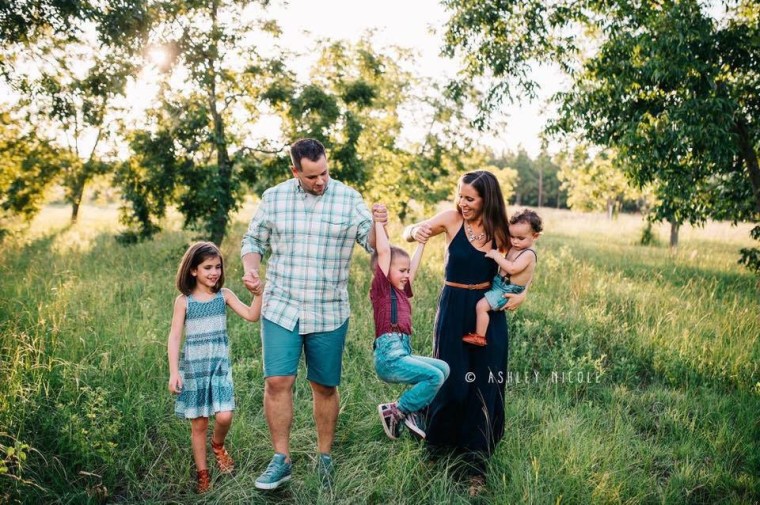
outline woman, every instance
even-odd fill
[[[504,397],[508,350],[508,332],[505,314],[499,311],[492,315],[486,336],[488,346],[480,347],[463,342],[462,337],[475,329],[476,304],[488,289],[497,269],[496,263],[484,255],[491,248],[509,248],[507,212],[498,181],[491,173],[484,171],[468,172],[460,178],[455,210],[445,211],[424,222],[407,227],[404,232],[405,240],[425,243],[431,236],[446,233],[445,285],[440,295],[435,325],[434,356],[445,361],[451,369],[450,376],[438,393],[428,410],[427,440],[431,451],[452,449],[467,462],[470,475],[470,495],[477,495],[484,485],[487,460],[502,437],[504,429]],[[511,299],[505,308],[513,310],[525,299],[526,291],[519,295],[505,295]]]

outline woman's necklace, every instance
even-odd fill
[[[473,231],[472,226],[465,220],[465,228],[468,239],[471,242],[473,242],[485,239],[486,236],[485,231],[479,234],[475,235]]]

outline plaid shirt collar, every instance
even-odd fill
[[[315,195],[308,193],[302,188],[301,183],[299,179],[294,177],[295,181],[294,190],[301,198],[305,199],[309,195],[316,197],[320,197],[325,195],[332,186],[331,182],[333,181],[328,176],[328,180],[324,192],[320,195]]]

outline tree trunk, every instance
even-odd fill
[[[538,183],[538,208],[542,207],[543,203],[543,169],[539,167],[538,176],[539,174]]]
[[[679,234],[680,224],[676,223],[673,221],[668,221],[671,225],[670,234],[670,248],[677,248],[678,246]]]
[[[614,202],[611,198],[607,198],[607,217],[610,222],[613,218]]]
[[[90,153],[88,161],[82,165],[75,164],[72,170],[78,170],[74,175],[74,185],[71,189],[71,201],[72,205],[71,224],[75,224],[78,219],[78,215],[86,184],[94,174],[93,165],[95,161],[95,153],[103,132],[103,128],[98,128],[94,144]],[[79,149],[77,148],[75,152],[78,160]],[[102,108],[105,109],[105,99]]]
[[[209,224],[210,240],[220,247],[226,233],[226,228],[229,218],[229,213],[234,204],[232,192],[232,163],[228,153],[223,119],[217,107],[216,98],[216,62],[215,58],[218,53],[215,46],[209,53],[208,66],[210,74],[208,95],[209,109],[213,119],[214,127],[214,142],[217,152],[217,166],[218,174],[217,185],[219,189],[217,200],[217,206],[212,216]],[[218,28],[217,21],[218,2],[214,2],[211,15],[212,19],[212,29],[215,34]]]
[[[758,165],[758,159],[753,147],[744,119],[740,116],[735,125],[738,136],[738,142],[741,153],[747,165],[748,170],[755,200],[756,213],[760,214],[760,168]]]
[[[72,206],[71,220],[71,224],[75,224],[78,219],[78,214],[83,196],[85,185],[86,183],[84,174],[80,174],[74,183],[74,187],[71,188],[71,197],[70,201]]]

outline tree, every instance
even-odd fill
[[[538,175],[538,207],[549,206],[560,208],[563,195],[564,191],[558,178],[558,175],[560,167],[554,162],[544,146],[541,150],[537,158],[534,163],[534,167]]]
[[[1,176],[12,179],[6,190],[20,191],[25,196],[21,201],[13,194],[4,194],[8,212],[17,212],[28,219],[37,211],[45,189],[53,183],[60,183],[66,190],[65,198],[72,206],[72,221],[76,221],[85,186],[93,176],[112,170],[113,164],[108,158],[108,145],[116,131],[112,126],[115,99],[124,94],[127,78],[134,70],[132,57],[144,31],[141,1],[126,0],[105,9],[87,2],[42,1],[5,4],[0,8],[0,38],[6,42],[0,52],[0,71],[12,94],[18,97],[10,116],[16,125],[17,137],[31,143],[30,149],[15,149],[16,156],[25,151],[29,157],[21,162],[22,171],[7,171]],[[39,156],[41,148],[50,155]]]
[[[59,165],[66,164],[68,160],[53,148],[49,143],[34,136],[33,132],[23,132],[7,111],[0,114],[0,239],[15,227],[20,218],[27,221],[38,212],[43,199],[45,189],[57,174]]]
[[[33,48],[36,43],[50,39],[65,40],[72,43],[87,37],[89,32],[94,33],[102,54],[106,54],[112,49],[118,48],[133,55],[139,52],[143,47],[143,41],[150,22],[146,0],[118,0],[105,3],[92,0],[23,0],[0,3],[0,40],[4,51],[22,48],[28,51]],[[0,75],[7,81],[13,80],[14,62],[6,53],[0,60]]]
[[[481,169],[491,172],[495,175],[501,189],[505,201],[508,201],[514,193],[515,188],[518,180],[518,174],[516,170],[507,167],[501,168],[491,165],[487,165]]]
[[[151,16],[154,21],[149,44],[167,57],[159,107],[150,112],[150,128],[134,131],[129,137],[134,156],[123,165],[118,180],[124,187],[127,204],[123,210],[123,221],[133,226],[129,238],[147,238],[159,229],[157,222],[169,204],[176,202],[185,219],[185,225],[200,230],[206,238],[218,244],[224,239],[231,214],[242,201],[242,177],[256,178],[258,162],[249,158],[250,152],[261,148],[261,144],[247,145],[250,140],[247,125],[253,125],[260,116],[259,109],[266,80],[283,76],[285,63],[279,57],[269,58],[260,55],[252,41],[255,37],[279,35],[278,25],[263,15],[267,0],[247,4],[234,1],[208,0],[195,2],[157,2],[151,5]]]
[[[34,1],[3,2],[0,6],[0,40],[10,44],[26,42],[34,38],[38,31],[52,31],[56,33],[63,33],[75,31],[80,23],[92,15],[94,8],[89,2],[74,2],[63,0],[38,0]]]
[[[293,84],[295,79],[279,79],[265,94],[282,119],[283,129],[286,138],[309,136],[323,139],[330,157],[331,175],[357,187],[370,201],[382,201],[403,221],[412,210],[413,202],[422,205],[437,203],[448,196],[454,178],[469,165],[474,141],[463,112],[466,96],[462,90],[442,89],[435,83],[421,78],[405,68],[413,67],[413,58],[408,50],[395,47],[380,49],[374,47],[370,33],[357,42],[327,41],[319,47],[320,58],[311,70],[308,85]],[[404,145],[399,141],[403,131],[402,111],[415,107],[415,123],[425,125],[421,140]],[[278,173],[287,173],[281,166]]]
[[[533,166],[533,161],[524,149],[520,148],[515,156],[506,163],[517,171],[518,175],[518,181],[515,196],[514,204],[519,206],[523,205],[538,206],[538,178]]]
[[[559,156],[560,168],[558,176],[568,194],[567,201],[572,210],[589,211],[602,211],[606,212],[608,219],[612,219],[621,209],[625,201],[636,201],[640,196],[640,192],[633,188],[627,179],[617,159],[609,153],[603,152],[591,158],[585,148],[578,146],[571,155],[564,153]]]
[[[134,71],[134,67],[124,55],[114,50],[99,55],[94,47],[95,42],[72,42],[52,35],[47,38],[38,40],[34,45],[35,53],[24,52],[13,56],[19,70],[13,74],[13,84],[23,94],[17,105],[20,123],[25,125],[30,134],[43,139],[61,153],[65,153],[65,159],[49,159],[54,165],[45,169],[53,176],[47,182],[57,182],[65,188],[65,200],[72,205],[71,221],[76,222],[86,184],[96,175],[105,173],[113,168],[113,159],[109,160],[109,152],[114,150],[113,140],[116,134],[113,124],[114,102],[117,97],[123,96],[128,76]],[[36,185],[41,191],[45,187]]]
[[[516,153],[506,153],[498,157],[491,156],[491,164],[498,167],[508,167],[516,170],[517,176],[515,187],[513,205],[525,205],[538,207],[547,206],[562,207],[561,202],[568,197],[557,178],[559,168],[543,147],[537,159],[533,160],[524,148],[520,147]]]
[[[756,90],[760,88],[760,4],[750,0],[726,1],[727,15],[720,23],[706,14],[706,8],[695,0],[655,2],[593,2],[545,4],[534,0],[520,2],[445,1],[453,15],[447,26],[447,48],[450,53],[465,52],[469,75],[491,74],[498,80],[488,97],[514,97],[520,91],[530,94],[536,85],[527,74],[532,62],[555,62],[573,77],[572,89],[559,95],[560,117],[553,127],[553,132],[578,134],[598,145],[615,149],[623,160],[627,175],[639,185],[654,184],[658,198],[651,215],[656,219],[668,219],[677,226],[684,222],[700,223],[709,218],[760,220],[760,171],[757,160],[760,108]],[[594,38],[575,42],[569,35],[583,31]],[[493,108],[493,99],[483,107]]]
[[[131,132],[130,141],[133,157],[122,166],[118,181],[128,202],[123,219],[131,228],[129,240],[153,235],[168,205],[176,202],[188,226],[199,228],[216,243],[222,241],[230,214],[242,200],[244,184],[258,192],[289,177],[289,161],[285,146],[300,136],[321,139],[329,151],[331,174],[365,192],[369,198],[385,201],[403,220],[412,200],[426,202],[446,196],[451,186],[448,179],[462,167],[471,142],[464,127],[462,93],[427,86],[430,112],[417,119],[430,118],[430,127],[421,145],[403,146],[399,144],[402,128],[401,111],[408,103],[419,80],[401,65],[411,57],[408,51],[397,48],[376,50],[368,36],[354,44],[325,41],[317,47],[319,57],[304,84],[286,64],[287,54],[280,52],[276,58],[264,58],[248,43],[257,30],[277,35],[276,24],[262,19],[248,23],[221,23],[222,19],[246,19],[233,2],[198,2],[157,24],[154,31],[168,36],[153,36],[152,45],[172,51],[159,107],[151,111],[151,128]],[[271,135],[275,140],[260,139],[248,127],[269,112],[280,118],[280,135]],[[183,90],[170,87],[171,75],[186,71]],[[205,23],[211,30],[199,30]]]

